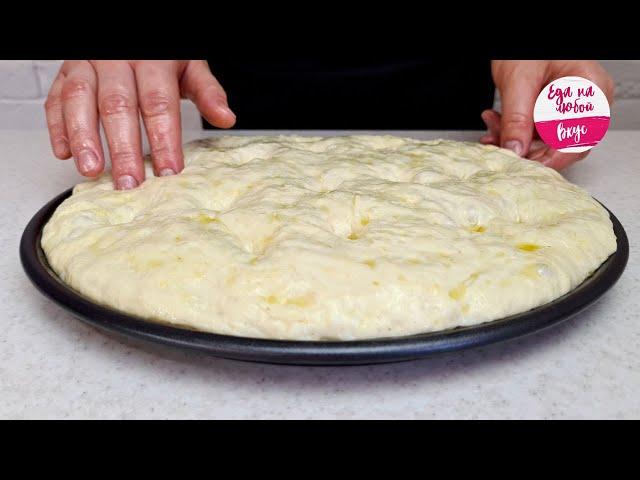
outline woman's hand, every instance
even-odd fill
[[[502,114],[490,109],[481,113],[489,132],[480,139],[481,143],[498,145],[512,150],[517,154],[558,170],[586,157],[589,152],[575,153],[563,153],[553,149],[534,136],[535,132],[533,114],[535,102],[541,90],[549,83],[555,79],[566,76],[578,76],[586,78],[598,85],[604,92],[611,105],[613,101],[614,85],[613,79],[597,61],[507,61],[497,60],[492,62],[493,79],[500,94],[502,106]]]
[[[142,116],[149,142],[155,176],[173,175],[183,169],[180,111],[180,98],[187,98],[193,101],[203,116],[213,125],[227,129],[235,124],[235,116],[228,106],[225,92],[203,60],[185,61],[65,61],[51,87],[45,105],[48,128],[53,152],[58,159],[67,159],[73,156],[78,170],[83,176],[94,177],[104,171],[105,157],[99,133],[99,120],[103,125],[110,153],[115,189],[133,189],[144,181],[144,170],[139,115]]]

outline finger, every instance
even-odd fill
[[[61,93],[65,77],[65,75],[60,71],[51,86],[45,104],[45,109],[47,125],[52,149],[55,156],[60,159],[68,159],[71,155],[71,151],[69,147],[68,138],[64,122]]]
[[[134,73],[128,62],[122,61],[93,61],[97,73],[99,86],[98,93],[98,106],[109,147],[112,165],[112,172],[115,188],[121,190],[135,188],[144,181],[144,168],[138,111],[137,93]]]
[[[480,143],[485,144],[496,145],[496,147],[499,143],[499,139],[490,135],[483,135],[479,140]]]
[[[550,148],[543,156],[536,160],[539,161],[546,166],[557,170],[561,170],[583,159],[588,155],[589,151],[578,153],[564,153]]]
[[[480,142],[484,144],[489,144],[498,145],[500,140],[500,114],[494,110],[489,109],[482,112],[481,117],[485,124],[487,128],[487,133],[480,138]]]
[[[64,119],[71,152],[75,160],[77,169],[82,175],[92,177],[99,175],[104,170],[104,157],[99,132],[98,116],[96,99],[97,91],[97,79],[93,68],[87,61],[81,61],[76,63],[70,68],[63,85],[61,94]]]
[[[208,122],[215,126],[222,128],[231,128],[235,123],[236,118],[234,113],[230,110],[227,101],[227,96],[223,88],[212,74],[206,62],[201,60],[192,60],[188,64],[182,76],[181,83],[181,89],[185,97],[193,101],[198,109]]]
[[[500,142],[502,147],[513,150],[516,154],[524,156],[529,150],[534,130],[533,112],[536,99],[542,86],[542,73],[538,62],[519,61],[510,63],[502,70],[499,82],[499,86],[502,103],[502,113],[500,131]]]
[[[180,96],[178,81],[178,73],[174,62],[162,61],[143,61],[136,65],[135,72],[139,103],[149,142],[155,174],[159,176],[172,175],[182,170],[184,165],[181,141]]]
[[[482,112],[481,117],[487,127],[488,133],[492,136],[498,138],[500,137],[500,127],[501,117],[500,113],[492,109],[489,109]]]
[[[527,159],[539,161],[539,159],[543,158],[551,148],[541,140],[535,138],[532,142],[528,153],[526,157]]]

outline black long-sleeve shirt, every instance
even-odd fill
[[[446,61],[412,57],[359,57],[348,60],[311,57],[299,58],[279,58],[259,59],[241,57],[212,59],[208,61],[212,71],[226,90],[231,108],[237,115],[236,128],[247,129],[485,129],[480,117],[481,110],[492,107],[494,92],[489,60],[456,60]],[[205,128],[212,128],[204,121]]]

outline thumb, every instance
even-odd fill
[[[180,85],[183,96],[193,101],[202,115],[213,125],[220,128],[231,128],[235,123],[236,119],[235,115],[230,109],[228,105],[226,92],[211,72],[207,63],[203,60],[190,60],[182,75]]]
[[[500,92],[502,104],[501,130],[500,141],[501,146],[511,150],[521,156],[525,156],[529,150],[534,132],[533,112],[536,99],[542,86],[539,79],[541,76],[537,62],[514,62],[506,71],[501,72],[501,78],[497,79],[496,83]]]

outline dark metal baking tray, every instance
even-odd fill
[[[20,256],[26,274],[37,288],[45,295],[81,320],[95,327],[123,336],[185,349],[196,350],[220,357],[240,360],[273,363],[305,365],[354,365],[405,361],[489,344],[519,337],[541,330],[566,320],[593,303],[615,284],[625,268],[629,253],[628,239],[622,226],[616,217],[609,211],[617,241],[617,249],[594,273],[575,289],[552,302],[528,311],[483,324],[409,336],[351,341],[297,341],[260,339],[214,334],[152,322],[95,303],[65,285],[51,269],[40,244],[42,229],[60,203],[72,194],[70,188],[53,199],[38,211],[25,228],[20,245]]]

